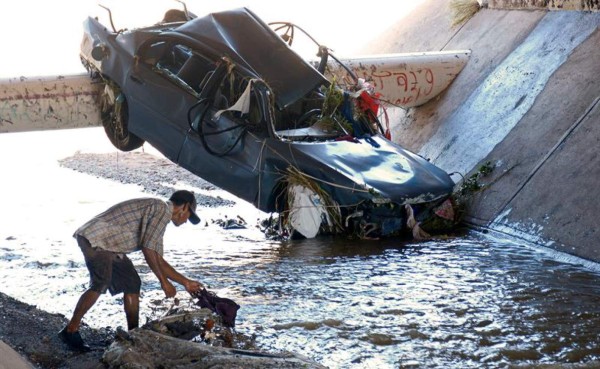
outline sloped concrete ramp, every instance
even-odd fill
[[[589,16],[582,12],[553,12],[546,15],[526,39],[473,91],[469,97],[444,123],[422,148],[419,153],[437,165],[449,172],[467,173],[499,143],[501,142],[531,108],[536,98],[545,87],[549,79],[575,49],[595,31],[600,23],[600,13]]]
[[[592,104],[587,112],[577,120],[525,177],[521,177],[521,183],[514,195],[500,208],[501,212],[493,222],[490,227],[507,233],[516,234],[549,247],[595,261],[600,261],[598,214],[600,210],[600,189],[598,183],[600,175],[600,108],[600,96]]]

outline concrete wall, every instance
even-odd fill
[[[466,219],[471,224],[510,234],[551,248],[595,261],[600,261],[600,247],[597,214],[600,209],[600,189],[597,184],[600,173],[600,78],[600,13],[583,11],[514,10],[483,8],[468,23],[451,28],[450,10],[442,11],[439,4],[449,5],[450,1],[431,0],[392,27],[365,49],[368,53],[472,49],[471,60],[451,86],[436,100],[419,107],[393,111],[393,139],[426,157],[449,172],[471,173],[483,162],[490,161],[496,165],[494,172],[482,181],[489,186],[472,199]]]
[[[100,124],[100,118],[97,101],[97,97],[99,93],[99,85],[91,84],[88,75],[78,75],[74,76],[40,77],[25,77],[0,80],[0,133],[39,130],[73,128],[95,126]]]

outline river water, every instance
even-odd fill
[[[560,256],[544,249],[472,231],[458,237],[417,243],[394,240],[364,242],[328,238],[283,242],[269,241],[252,225],[256,219],[266,216],[241,201],[234,207],[200,209],[201,226],[168,227],[165,237],[165,258],[184,274],[200,280],[219,295],[232,298],[241,305],[236,326],[238,332],[255,337],[255,345],[264,350],[297,352],[332,368],[475,368],[536,367],[571,368],[574,363],[600,368],[600,293],[598,265]],[[60,167],[56,161],[78,152],[114,152],[97,128],[71,131],[0,135],[2,211],[0,215],[0,291],[45,310],[69,316],[88,279],[82,257],[71,234],[84,221],[117,201],[145,195],[138,186],[118,183]],[[86,317],[85,322],[94,327],[126,325],[120,299],[106,295]],[[143,281],[142,319],[156,315],[156,304],[167,305],[159,286],[140,255],[133,255]],[[249,223],[248,229],[224,230],[210,220],[242,215]]]

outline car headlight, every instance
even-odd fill
[[[99,44],[95,46],[94,46],[91,51],[91,55],[96,61],[100,61],[104,58],[109,55],[109,49],[103,44]]]

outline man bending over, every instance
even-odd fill
[[[180,284],[190,293],[198,291],[204,286],[197,281],[186,278],[174,269],[163,257],[163,238],[167,224],[172,221],[175,226],[180,226],[188,220],[193,224],[198,224],[200,220],[196,213],[196,200],[193,192],[182,190],[174,192],[168,201],[152,198],[133,199],[119,203],[93,218],[78,229],[74,235],[83,254],[90,274],[90,288],[81,295],[72,317],[66,327],[59,332],[59,337],[72,348],[84,351],[91,349],[84,342],[78,331],[82,318],[96,302],[101,294],[108,290],[113,295],[124,292],[124,307],[129,331],[139,326],[139,299],[141,280],[131,261],[126,254],[136,251],[142,251],[146,261],[158,279],[166,297],[174,297],[177,291],[172,282]]]

